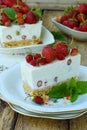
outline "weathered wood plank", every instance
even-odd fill
[[[45,3],[82,3],[87,2],[87,0],[43,0],[45,1],[41,0],[26,0],[26,2],[31,2],[38,3],[36,2]]]
[[[48,30],[53,31],[55,30],[56,31],[59,29],[56,27],[55,26],[52,22],[52,20],[51,19],[56,16],[58,15],[58,16],[63,14],[63,11],[50,11],[46,10],[48,11],[44,11],[42,19],[43,20],[43,24]]]
[[[0,130],[14,130],[15,122],[15,121],[17,117],[17,113],[14,112],[8,105],[8,104],[1,100],[0,101]]]
[[[25,116],[19,115],[18,118],[16,125],[15,130],[68,130],[67,120],[62,120],[64,121],[60,120],[47,119],[41,118],[27,117]]]
[[[70,120],[70,130],[87,130],[87,114],[84,114],[84,115],[78,118]]]
[[[28,5],[36,7],[41,7],[43,9],[56,9],[54,10],[59,9],[63,9],[68,6],[71,5],[76,5],[82,3],[87,3],[87,0],[64,0],[66,1],[62,0],[43,0],[45,1],[41,0],[27,0],[26,3],[27,1]]]

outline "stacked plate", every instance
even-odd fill
[[[27,116],[40,117],[44,118],[61,119],[69,119],[78,117],[86,113],[87,109],[87,94],[86,94],[79,96],[78,100],[77,100],[73,103],[72,103],[64,98],[63,99],[59,99],[58,102],[56,102],[50,101],[49,104],[40,105],[33,102],[29,96],[25,93],[23,88],[22,86],[22,82],[20,69],[20,65],[18,64],[19,65],[14,65],[14,66],[4,71],[0,74],[0,98],[8,103],[13,110],[19,113]],[[87,79],[87,67],[83,66],[80,66],[79,75],[79,79],[82,80],[86,81]]]

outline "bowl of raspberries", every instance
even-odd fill
[[[57,16],[54,18],[52,18],[52,21],[55,25],[60,30],[67,35],[68,35],[78,40],[82,41],[86,41],[87,39],[87,4],[85,3],[83,4],[82,4],[72,7],[74,6],[67,7],[64,11],[63,15],[61,16]]]

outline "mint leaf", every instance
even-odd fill
[[[79,93],[78,95],[78,91],[77,87],[72,87],[72,89],[70,91],[70,101],[73,102],[77,100]]]
[[[73,10],[73,6],[68,6],[70,7],[67,7],[64,11],[65,14],[69,13]]]
[[[87,81],[78,81],[77,84],[78,92],[79,94],[83,94],[87,93]]]
[[[78,81],[74,78],[72,78],[66,82],[59,84],[58,84],[51,89],[48,93],[47,95],[51,98],[57,98],[55,99],[63,98],[69,95],[70,97],[70,101],[72,102],[76,101],[79,95],[87,93],[87,81]]]
[[[42,12],[40,8],[36,8],[36,9],[31,8],[31,11],[35,13],[38,17],[42,17]]]
[[[72,89],[72,88],[77,86],[75,78],[72,77],[67,83],[67,86],[69,90]]]
[[[64,35],[57,31],[58,32],[52,31],[51,32],[53,35],[55,40],[66,41],[67,41],[67,39]]]
[[[5,8],[3,8],[4,13],[8,16],[9,19],[14,20],[15,20],[16,16],[16,11],[11,8],[7,7]]]
[[[67,84],[65,83],[63,83],[57,86],[54,86],[48,93],[47,95],[52,98],[62,98],[68,95],[67,86]]]

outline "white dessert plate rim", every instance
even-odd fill
[[[86,94],[79,96],[79,97],[74,103],[70,103],[69,101],[64,99],[60,99],[58,103],[52,103],[48,105],[44,104],[46,105],[39,105],[33,102],[29,97],[27,98],[26,98],[27,96],[24,91],[23,86],[22,88],[22,83],[20,69],[20,65],[18,64],[13,67],[8,69],[9,70],[6,70],[0,74],[0,92],[3,96],[8,102],[19,106],[25,109],[26,110],[27,110],[39,113],[44,113],[42,114],[46,113],[50,114],[51,113],[55,114],[58,113],[63,113],[74,112],[78,111],[79,112],[86,111],[87,109],[87,104],[86,97],[87,99],[87,94]],[[85,66],[80,66],[79,75],[78,75],[80,80],[84,80],[87,81],[87,67]]]
[[[53,114],[48,114],[38,113],[30,111],[29,111],[25,109],[20,106],[18,106],[14,104],[8,102],[4,99],[2,95],[0,95],[0,98],[6,102],[8,103],[8,104],[11,108],[13,110],[18,113],[26,116],[37,117],[43,118],[54,119],[64,120],[65,119],[71,119],[79,117],[86,113],[87,113],[87,111],[79,112],[67,113],[65,113],[61,114],[63,113]]]
[[[87,113],[87,111],[80,112],[70,113],[56,114],[49,114],[51,115],[47,114],[46,115],[39,113],[37,113],[26,110],[23,108],[19,106],[13,104],[9,104],[12,109],[17,112],[23,115],[28,116],[38,117],[43,118],[57,119],[63,120],[61,119],[65,120],[63,119],[71,119],[79,117],[86,113]]]

